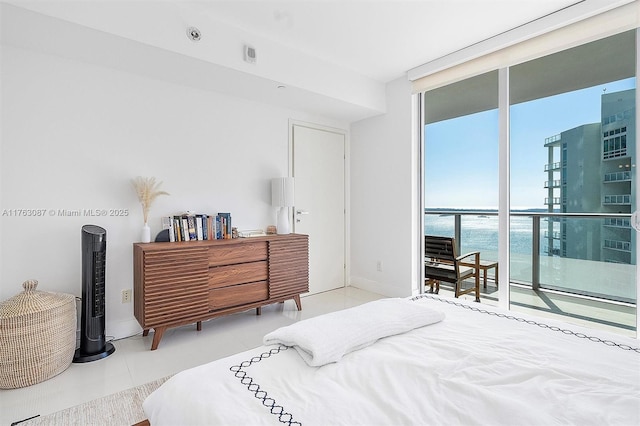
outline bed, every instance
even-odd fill
[[[152,426],[173,425],[271,425],[398,425],[402,424],[457,425],[640,425],[640,344],[634,339],[501,310],[486,305],[431,295],[422,295],[409,299],[385,299],[293,324],[268,334],[263,346],[181,372],[167,381],[144,401],[143,408]]]

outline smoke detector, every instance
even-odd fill
[[[200,30],[195,27],[189,27],[186,31],[188,38],[193,41],[196,42],[200,41],[202,37]]]

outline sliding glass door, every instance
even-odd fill
[[[510,301],[516,307],[533,305],[535,309],[632,331],[635,326],[635,306],[636,297],[635,266],[636,234],[631,229],[629,216],[635,208],[635,90],[635,31],[630,31],[510,67],[510,182],[511,218],[510,279],[512,283]],[[514,230],[525,228],[531,228],[530,244],[522,244]],[[530,253],[524,253],[521,248],[526,245],[532,248]]]
[[[508,261],[508,272],[509,286],[501,293],[514,310],[525,309],[531,313],[560,315],[563,319],[635,336],[637,304],[637,233],[631,228],[631,213],[636,210],[637,177],[636,156],[636,31],[632,30],[512,66],[501,73],[493,71],[424,93],[424,163],[425,233],[457,237],[461,252],[478,250],[485,261]],[[509,255],[498,254],[498,215],[508,217]],[[489,270],[489,284],[480,299],[490,301],[499,298],[493,270]],[[504,127],[510,130],[500,137],[498,122],[509,116]],[[498,107],[498,92],[508,92],[508,101]],[[498,202],[507,198],[509,205],[498,212]],[[510,155],[500,157],[498,146]],[[508,170],[499,179],[498,169]]]

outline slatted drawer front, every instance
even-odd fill
[[[208,248],[187,248],[189,249],[153,251],[144,252],[144,323],[143,327],[147,328],[182,320],[201,315],[205,315],[208,311],[208,305],[206,301],[208,294]]]
[[[211,288],[228,286],[238,284],[248,283],[256,281],[266,281],[268,274],[267,260],[258,262],[242,263],[235,265],[219,266],[209,269],[209,287]]]
[[[228,307],[232,307],[254,302],[262,301],[268,299],[268,289],[266,281],[237,285],[228,287],[211,289],[209,295],[209,306],[211,310],[215,310]]]
[[[275,239],[269,242],[269,299],[276,299],[302,293],[308,292],[309,274],[308,251],[308,236],[304,235],[291,235],[284,239]]]
[[[236,244],[228,244],[209,248],[209,265],[212,266],[225,265],[250,262],[262,260],[267,260],[267,241],[257,241],[255,242]]]

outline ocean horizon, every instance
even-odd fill
[[[498,216],[479,214],[475,215],[463,215],[461,219],[461,254],[480,250],[483,260],[497,260],[498,246]],[[511,216],[510,237],[511,252],[528,255],[532,254],[532,237],[533,221],[531,217],[521,216]],[[425,214],[425,225],[424,229],[425,235],[432,235],[449,237],[454,236],[454,214],[440,214],[436,213]],[[427,209],[431,211],[456,211],[468,213],[490,213],[497,212],[497,210],[443,209]],[[531,212],[534,210],[517,210],[524,212]],[[546,230],[546,225],[540,227]]]

